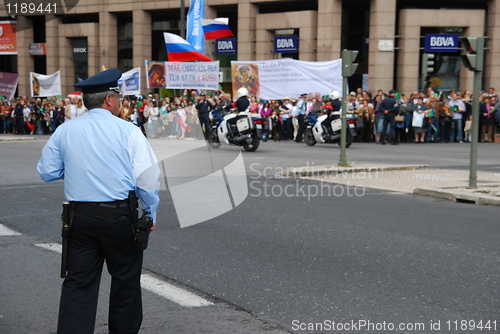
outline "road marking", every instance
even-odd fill
[[[153,277],[147,274],[141,274],[141,284],[142,288],[168,299],[182,306],[189,307],[197,307],[214,305],[213,303],[206,300],[193,293],[180,288],[166,282]]]
[[[147,274],[141,274],[141,287],[147,290],[182,306],[187,307],[198,307],[215,305],[213,303],[191,292],[178,287]],[[62,254],[62,245],[57,243],[46,243],[44,244],[35,244],[35,246]]]
[[[1,224],[0,225],[0,236],[10,236],[21,235],[21,233],[15,231],[10,229],[5,226]]]
[[[35,244],[35,246],[42,248],[62,254],[62,245],[57,243],[46,243],[44,244]]]

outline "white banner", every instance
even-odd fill
[[[316,62],[302,61],[291,59],[278,59],[271,60],[246,62],[242,61],[231,61],[233,96],[236,96],[237,90],[241,87],[246,87],[251,94],[263,99],[273,100],[274,99],[282,99],[286,96],[291,97],[298,97],[302,94],[307,93],[319,93],[326,96],[331,90],[337,90],[342,93],[342,59],[323,62]]]
[[[61,82],[60,75],[60,70],[50,75],[46,75],[30,72],[30,79],[31,97],[47,97],[51,96],[62,95]]]
[[[121,78],[118,80],[118,84],[121,88],[123,95],[140,95],[140,67],[136,67],[131,70],[126,72],[122,74]]]
[[[192,89],[213,90],[219,90],[218,78],[219,74],[219,61],[209,62],[169,62],[149,61],[145,60],[148,88]]]

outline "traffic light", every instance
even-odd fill
[[[436,71],[435,67],[436,63],[435,54],[431,53],[423,53],[422,60],[422,74],[425,76],[431,73],[437,72]]]
[[[353,63],[356,58],[358,54],[358,51],[347,50],[343,50],[342,53],[342,76],[345,77],[350,77],[355,73],[358,66],[358,64],[357,63]]]
[[[469,37],[467,38],[462,38],[462,43],[467,54],[461,55],[461,60],[465,67],[471,71],[479,72],[483,71],[484,47],[484,37]]]

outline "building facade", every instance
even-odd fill
[[[342,49],[359,50],[356,61],[360,64],[356,73],[350,80],[351,87],[364,87],[370,91],[395,89],[406,94],[422,88],[421,65],[425,34],[454,32],[461,37],[486,36],[485,68],[483,74],[483,88],[500,87],[500,43],[496,43],[500,38],[500,0],[438,0],[432,1],[398,0],[204,0],[205,18],[227,17],[237,42],[237,54],[233,56],[217,56],[214,41],[205,42],[205,53],[213,59],[220,59],[222,69],[229,67],[230,60],[250,61],[290,57],[306,61],[326,61],[340,58]],[[17,55],[0,55],[0,72],[17,72],[21,75],[18,88],[19,95],[30,95],[29,72],[50,74],[60,70],[63,92],[67,94],[73,90],[73,84],[80,78],[84,79],[102,70],[103,66],[108,68],[117,67],[124,71],[137,67],[144,68],[144,60],[167,60],[162,32],[181,34],[180,25],[182,1],[188,12],[190,0],[159,0],[79,0],[70,8],[61,8],[54,14],[9,16],[5,4],[0,4],[0,16],[5,20],[17,20]],[[439,90],[457,89],[463,91],[472,89],[473,74],[460,64],[460,51],[453,53],[437,54],[436,80],[431,83]],[[274,38],[284,34],[296,36],[299,43],[299,49],[293,54],[275,53]],[[30,43],[45,43],[45,55],[30,55]],[[145,75],[142,76],[142,91],[146,94]]]

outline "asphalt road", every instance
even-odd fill
[[[268,325],[296,333],[337,332],[378,332],[379,326],[387,326],[381,332],[389,332],[390,326],[404,324],[407,332],[428,333],[439,325],[442,333],[476,333],[471,327],[461,328],[461,320],[490,322],[490,333],[500,332],[498,279],[500,227],[497,223],[498,208],[448,202],[444,200],[372,189],[355,189],[337,185],[291,179],[276,179],[274,175],[289,167],[335,164],[339,158],[339,148],[332,145],[307,146],[291,142],[283,143],[267,142],[254,153],[243,153],[249,185],[249,196],[238,207],[216,218],[184,229],[180,228],[169,191],[162,191],[158,227],[152,236],[145,258],[144,269],[232,307],[260,323],[252,326],[243,321],[237,325],[242,333],[265,332]],[[0,184],[2,204],[0,222],[36,240],[59,241],[59,225],[57,221],[63,196],[61,182],[43,184],[34,170],[45,140],[40,139],[33,142],[0,142],[1,162]],[[355,143],[346,153],[350,163],[427,164],[434,168],[468,169],[469,144],[409,144],[396,146]],[[500,163],[496,144],[481,144],[478,171],[496,172]],[[29,261],[27,271],[37,273],[31,280],[35,293],[43,295],[40,283],[55,285],[60,281],[47,280],[47,269]],[[153,316],[146,333],[193,333],[198,331],[167,328],[166,320]],[[57,269],[57,257],[49,261],[37,251],[26,249],[37,254],[43,264]],[[333,322],[354,326],[351,330],[327,331]],[[224,146],[217,153],[224,157],[233,157],[237,148]],[[15,280],[19,275],[15,265],[12,273],[2,273],[2,281]],[[58,290],[54,287],[49,295],[51,308],[57,307]],[[220,330],[216,320],[211,330],[215,333],[233,333],[234,329]],[[193,321],[197,315],[184,310],[180,316]],[[30,291],[18,291],[23,300],[29,300]],[[11,250],[15,243],[3,242],[3,250]],[[150,304],[152,312],[163,305],[158,301]],[[318,328],[317,322],[323,324],[323,331],[312,331],[310,326]],[[225,312],[218,322],[229,321]]]

